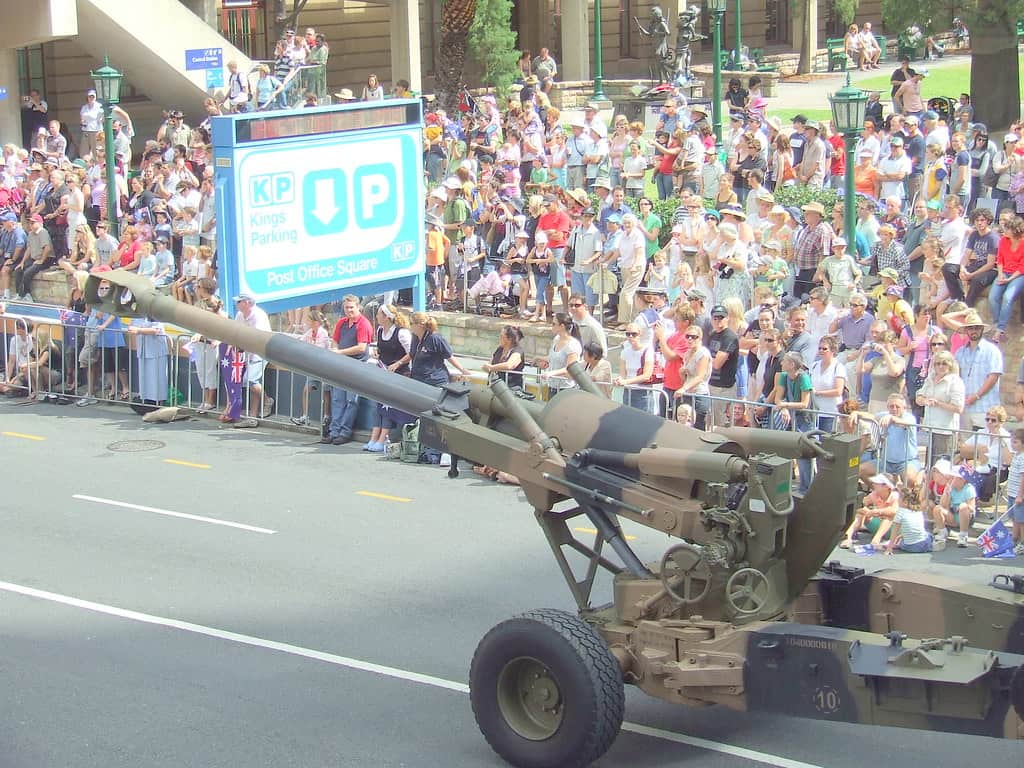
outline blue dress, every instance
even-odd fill
[[[161,323],[140,318],[133,320],[133,327],[157,329],[157,335],[139,334],[135,336],[136,352],[138,364],[138,389],[141,400],[159,403],[167,400],[168,382],[169,341]]]

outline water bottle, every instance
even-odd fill
[[[863,545],[859,544],[854,546],[853,549],[854,553],[858,555],[873,555],[876,551],[875,545],[868,543],[870,544]]]
[[[386,459],[390,459],[393,458],[392,451],[392,444],[390,440],[390,430],[386,430],[383,445],[383,454]]]

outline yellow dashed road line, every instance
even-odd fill
[[[360,495],[385,500],[400,502],[411,502],[412,498],[401,497],[367,491],[358,491],[356,495]]]
[[[163,463],[200,469],[210,469],[211,465],[199,463],[194,463],[180,460],[170,459],[164,459]]]
[[[10,437],[35,441],[45,441],[45,437],[20,433],[7,431],[0,433],[5,436]]]

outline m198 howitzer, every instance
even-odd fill
[[[106,311],[154,317],[233,344],[293,370],[323,379],[419,417],[421,442],[453,455],[517,475],[578,607],[578,615],[548,609],[529,612],[494,627],[478,645],[470,670],[471,703],[479,726],[494,750],[518,766],[586,766],[603,755],[622,725],[625,682],[666,701],[783,713],[810,718],[1024,739],[1024,597],[908,573],[884,572],[868,577],[832,565],[818,573],[852,519],[858,499],[859,437],[737,429],[705,434],[605,399],[578,365],[570,371],[579,388],[561,391],[544,404],[520,399],[503,384],[430,386],[314,347],[287,336],[262,332],[161,296],[141,277],[117,270],[89,280],[85,299]],[[619,521],[625,518],[675,539],[658,562],[644,563],[628,543]],[[816,458],[818,471],[805,496],[792,492],[792,463],[794,458]],[[594,605],[596,577],[601,570],[612,574],[613,594],[609,604]],[[584,515],[598,532],[590,544],[575,536],[569,522]],[[571,566],[567,549],[585,558],[581,574]]]

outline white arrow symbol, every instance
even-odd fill
[[[333,178],[323,178],[314,180],[314,208],[309,212],[325,226],[331,222],[339,210],[335,203],[335,187]]]

